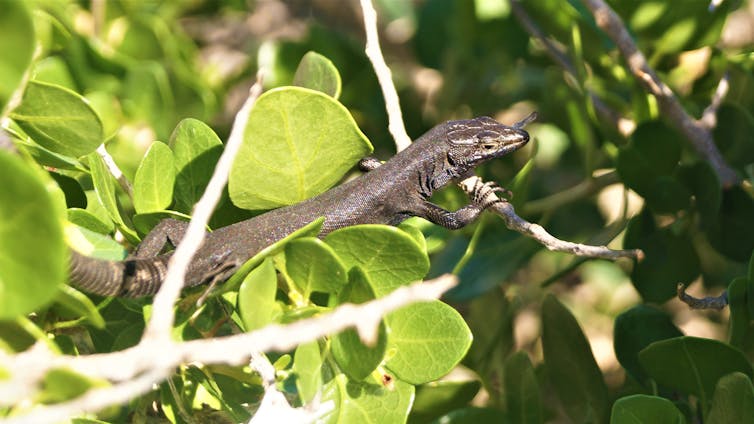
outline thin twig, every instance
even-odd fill
[[[175,250],[170,261],[165,280],[153,301],[153,313],[142,340],[151,338],[168,340],[174,321],[173,306],[183,288],[186,271],[194,255],[204,240],[206,226],[222,194],[223,189],[227,181],[231,165],[242,143],[246,124],[252,107],[262,91],[261,73],[259,73],[256,81],[251,87],[248,98],[237,114],[230,135],[205,192],[195,206],[193,216],[184,237]]]
[[[614,250],[604,246],[592,246],[560,240],[550,234],[540,225],[528,222],[516,214],[512,205],[508,202],[498,202],[488,208],[503,219],[507,227],[524,235],[533,238],[552,251],[569,253],[574,255],[613,260],[620,258],[633,258],[637,260],[642,260],[644,255],[640,249]],[[475,187],[483,183],[480,177],[474,175],[462,181],[459,185],[468,193],[473,192]],[[486,196],[492,196],[496,199],[497,195],[491,191]]]
[[[710,130],[714,129],[717,124],[717,113],[730,88],[729,78],[730,79],[729,73],[726,72],[720,80],[710,103],[703,112],[702,116],[699,120],[699,124]]]
[[[677,286],[677,297],[683,302],[693,309],[710,309],[721,310],[728,305],[728,300],[727,291],[723,292],[720,296],[714,297],[697,298],[686,293],[684,284],[680,283]]]
[[[739,180],[734,170],[728,166],[716,146],[711,132],[688,114],[684,109],[670,88],[663,82],[649,65],[644,55],[637,47],[622,20],[613,9],[608,6],[603,0],[582,0],[592,13],[598,26],[611,38],[626,61],[630,72],[644,85],[648,92],[654,95],[665,118],[682,133],[696,151],[709,162],[717,174],[722,185],[726,187],[736,184]]]
[[[379,41],[377,21],[377,15],[371,0],[361,0],[361,7],[363,15],[366,35],[366,45],[365,52],[372,64],[380,85],[385,101],[389,122],[389,130],[395,141],[398,153],[408,147],[411,143],[411,139],[406,132],[402,117],[398,94],[392,81],[392,74],[383,57],[380,46]]]
[[[106,149],[104,144],[101,144],[96,151],[98,155],[102,158],[109,172],[116,180],[127,195],[131,198],[133,197],[133,189],[130,183],[126,178],[123,173],[115,162],[113,158]]]
[[[512,11],[519,22],[532,38],[540,42],[551,59],[556,63],[568,74],[573,78],[578,81],[578,75],[575,67],[569,58],[558,45],[546,36],[542,30],[537,26],[528,14],[521,3],[521,0],[512,0],[511,5]],[[591,101],[596,111],[605,122],[613,124],[618,132],[625,137],[630,136],[636,128],[636,124],[633,120],[626,118],[603,102],[594,92],[587,87],[582,87]]]

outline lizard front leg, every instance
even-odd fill
[[[449,211],[428,201],[424,201],[422,205],[422,212],[418,215],[436,224],[449,229],[458,229],[463,227],[476,220],[483,210],[497,203],[506,201],[496,196],[492,197],[488,194],[493,193],[507,192],[508,191],[496,185],[496,183],[489,182],[485,183],[480,183],[475,186],[472,195],[472,203],[455,211]]]

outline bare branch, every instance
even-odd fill
[[[729,83],[730,75],[726,72],[720,80],[710,103],[704,111],[699,121],[699,124],[710,130],[716,127],[717,123],[717,113],[721,105],[729,90],[730,85]]]
[[[718,176],[722,185],[726,187],[737,183],[739,179],[734,170],[726,164],[715,144],[712,135],[709,130],[694,119],[685,111],[671,89],[663,82],[649,65],[645,57],[636,45],[620,17],[602,0],[582,0],[591,11],[597,24],[615,43],[628,65],[630,71],[657,100],[664,117],[681,132],[699,154],[708,160]]]
[[[699,298],[694,297],[686,293],[684,284],[680,283],[677,286],[677,295],[679,299],[693,309],[712,309],[721,310],[728,305],[728,300],[727,291],[723,292],[720,296]]]
[[[520,0],[512,0],[511,5],[512,11],[525,30],[536,40],[541,43],[545,50],[554,62],[558,64],[564,71],[576,80],[578,76],[575,67],[569,58],[558,45],[546,36],[530,17],[522,5]],[[591,101],[597,113],[605,121],[614,125],[617,131],[625,137],[629,137],[636,127],[636,125],[634,121],[624,117],[605,103],[592,91],[587,87],[582,87]]]
[[[366,45],[365,52],[372,64],[378,79],[383,95],[385,102],[389,120],[389,130],[395,141],[396,145],[397,151],[401,151],[408,147],[411,143],[411,139],[406,132],[402,117],[399,99],[396,89],[392,81],[391,72],[385,61],[380,48],[377,23],[377,15],[371,0],[361,0],[361,7],[363,15],[366,35]]]
[[[13,405],[35,391],[41,378],[51,369],[65,367],[93,378],[104,378],[117,383],[107,388],[92,390],[78,398],[52,406],[42,406],[12,419],[0,420],[2,424],[15,423],[60,422],[69,417],[86,412],[94,412],[110,405],[123,403],[150,390],[170,375],[177,366],[188,363],[237,365],[247,363],[253,352],[288,351],[301,344],[354,327],[363,339],[368,339],[377,332],[378,323],[387,314],[409,304],[437,299],[445,292],[456,285],[457,281],[453,275],[445,275],[433,280],[402,287],[381,298],[362,304],[344,304],[328,313],[286,325],[274,324],[252,332],[224,337],[176,343],[168,339],[148,339],[134,347],[117,352],[83,356],[56,355],[40,344],[28,351],[17,355],[8,355],[0,351],[0,367],[12,371],[10,380],[0,381],[0,394],[8,394],[9,398],[0,398],[0,405]],[[324,413],[328,405],[322,404],[317,412]],[[270,372],[264,371],[268,381]]]
[[[622,250],[613,250],[603,246],[593,246],[564,241],[552,236],[540,225],[528,222],[516,214],[512,205],[508,202],[497,202],[488,209],[499,215],[505,222],[507,227],[522,234],[537,240],[549,250],[568,253],[578,256],[582,256],[615,260],[619,258],[632,258],[642,261],[644,254],[640,249]],[[472,193],[475,187],[483,183],[478,176],[471,176],[459,184],[466,193]],[[489,192],[486,196],[492,196],[497,200],[497,195],[493,192]]]
[[[223,188],[227,182],[230,168],[243,140],[243,136],[250,110],[262,91],[261,74],[259,72],[256,83],[252,85],[248,98],[237,114],[227,142],[205,192],[195,206],[193,217],[182,240],[179,244],[170,260],[166,277],[159,291],[154,298],[153,307],[153,313],[142,339],[169,339],[174,320],[173,311],[173,306],[184,284],[186,270],[194,255],[204,239],[206,226],[222,194]]]

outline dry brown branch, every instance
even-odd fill
[[[685,111],[671,89],[663,82],[649,65],[644,55],[637,47],[622,20],[613,9],[602,0],[582,0],[592,13],[598,26],[611,38],[626,61],[631,72],[657,100],[664,118],[680,131],[691,144],[698,154],[707,160],[716,172],[722,185],[726,187],[736,184],[739,180],[734,170],[725,162],[716,146],[710,130],[693,118]]]
[[[724,308],[728,305],[728,300],[727,291],[723,292],[720,296],[714,297],[697,298],[686,293],[684,284],[680,283],[677,286],[677,297],[683,302],[693,309],[711,309],[720,310]]]
[[[508,228],[538,241],[549,250],[568,253],[578,256],[592,257],[613,260],[620,258],[633,258],[637,260],[642,260],[644,255],[640,249],[614,250],[604,246],[595,246],[576,243],[561,240],[551,235],[540,225],[528,222],[516,214],[512,205],[508,202],[497,202],[488,209],[501,217]],[[477,176],[473,176],[464,180],[459,184],[464,191],[471,194],[475,187],[484,182]],[[487,195],[497,197],[495,193],[490,191]]]

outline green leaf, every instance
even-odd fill
[[[693,164],[681,166],[679,170],[680,178],[693,194],[695,202],[695,209],[698,211],[702,221],[702,225],[706,228],[714,224],[720,209],[722,197],[722,192],[720,184],[716,174],[707,161],[699,161]]]
[[[341,88],[341,79],[337,69],[334,65],[328,58],[313,51],[309,51],[304,55],[299,64],[293,79],[293,85],[310,89],[322,92],[336,99],[340,96]]]
[[[103,128],[99,117],[84,98],[74,92],[59,86],[34,81],[30,81],[25,90],[21,104],[9,115],[36,143],[56,153],[74,157],[79,157],[92,153],[104,140]]]
[[[144,213],[160,211],[168,208],[172,202],[173,188],[175,181],[175,166],[172,151],[166,144],[156,141],[150,146],[137,169],[134,180],[133,202],[137,213]]]
[[[333,412],[322,417],[320,421],[329,424],[348,424],[353,423],[378,424],[402,423],[406,421],[414,396],[414,387],[399,380],[393,380],[394,387],[385,387],[375,381],[361,382],[351,381],[343,374],[339,374],[324,386],[322,402],[333,400],[335,404]]]
[[[0,150],[0,240],[0,319],[12,319],[18,316],[27,314],[48,303],[58,294],[58,290],[65,280],[67,268],[62,226],[64,210],[51,196],[58,186],[50,180],[45,181],[43,173],[34,171],[18,157],[4,150]]]
[[[299,345],[295,350],[292,370],[296,377],[296,386],[301,400],[304,405],[308,404],[313,399],[323,386],[322,375],[322,367],[323,361],[318,342],[315,341]]]
[[[122,245],[121,245],[111,238],[102,234],[98,233],[76,225],[66,225],[64,228],[66,242],[70,246],[86,256],[93,256],[101,259],[116,260],[123,260],[126,256],[126,252]]]
[[[11,0],[3,2],[3,11],[0,15],[0,49],[3,53],[0,63],[0,112],[2,112],[13,94],[18,87],[31,62],[35,47],[35,38],[34,27],[31,16],[27,8],[27,3],[23,0]]]
[[[105,328],[105,321],[94,304],[89,297],[70,286],[62,286],[62,290],[56,299],[56,303],[80,317],[85,318],[96,328],[101,329]]]
[[[313,221],[278,241],[268,246],[257,253],[240,267],[231,278],[226,281],[215,293],[220,294],[236,289],[241,283],[244,277],[253,269],[259,265],[262,261],[268,257],[276,254],[283,250],[286,244],[298,238],[316,236],[320,231],[325,218],[319,218]]]
[[[508,416],[515,423],[544,423],[543,406],[540,390],[535,372],[527,353],[519,351],[507,358],[504,365],[503,380]]]
[[[238,309],[246,331],[252,331],[263,327],[273,322],[281,313],[281,307],[275,300],[277,289],[277,278],[272,260],[268,258],[259,266],[250,272],[246,277],[239,288],[238,301]]]
[[[176,174],[175,183],[175,191],[176,209],[181,212],[191,213],[193,207],[205,190],[215,168],[217,161],[222,153],[222,143],[212,129],[204,123],[195,119],[183,119],[176,127],[171,135],[169,144],[172,150],[175,161]]]
[[[609,404],[607,388],[594,358],[589,344],[578,323],[568,309],[559,302],[554,295],[548,294],[543,301],[542,310],[542,345],[547,373],[569,417],[575,422],[604,422],[607,418]]]
[[[748,306],[750,294],[749,287],[751,287],[750,281],[743,277],[738,277],[731,281],[727,289],[728,300],[730,311],[730,321],[729,340],[731,345],[742,350],[747,351],[747,346],[754,342],[754,335],[751,324],[751,312]]]
[[[452,370],[466,354],[472,342],[472,335],[464,320],[456,310],[441,301],[432,301],[412,304],[391,313],[386,319],[388,330],[388,358],[386,365],[400,380],[414,384],[421,384],[438,379]]]
[[[663,303],[676,295],[676,287],[678,283],[688,284],[699,276],[700,270],[699,259],[688,234],[677,235],[668,228],[658,229],[655,225],[653,215],[646,209],[640,214],[630,220],[624,241],[625,248],[640,248],[645,252],[645,258],[640,262],[636,263],[632,271],[631,278],[633,284],[645,302]]]
[[[726,256],[738,262],[748,261],[754,249],[754,227],[751,223],[751,218],[754,214],[754,198],[739,186],[734,186],[724,191],[720,210],[715,225],[708,233],[711,245],[717,250]]]
[[[754,387],[752,384],[750,376],[738,372],[734,372],[721,378],[716,385],[713,397],[711,410],[704,423],[709,424],[743,423],[750,421],[754,415]]]
[[[362,158],[372,151],[372,146],[357,126],[347,109],[331,97],[317,91],[296,87],[285,87],[271,90],[260,96],[250,113],[248,123],[244,133],[244,142],[240,149],[229,176],[229,193],[234,205],[247,209],[268,209],[296,203],[321,193],[334,185]]]
[[[38,394],[36,400],[41,403],[55,403],[60,402],[78,397],[92,388],[108,384],[103,380],[95,380],[66,368],[56,368],[47,372],[42,380],[42,389]]]
[[[636,306],[620,315],[615,319],[614,330],[614,348],[616,356],[620,363],[633,378],[642,383],[646,382],[648,376],[639,363],[638,356],[639,352],[654,342],[684,335],[674,324],[670,316],[663,311],[654,307],[642,304]]]
[[[428,422],[441,416],[451,411],[466,405],[477,395],[482,385],[479,381],[475,380],[469,381],[441,381],[431,382],[417,387],[416,392],[416,398],[412,407],[409,422],[415,423]]]
[[[633,424],[656,423],[679,424],[686,424],[686,419],[671,401],[660,397],[645,395],[640,394],[624,397],[617,400],[613,406],[610,422],[610,424]]]
[[[134,231],[127,227],[120,213],[117,202],[116,191],[116,183],[114,178],[108,171],[103,160],[96,151],[88,155],[87,158],[89,163],[92,180],[97,196],[100,202],[104,207],[110,218],[127,237],[132,241],[138,241],[138,237]]]
[[[699,397],[703,410],[711,400],[716,383],[723,376],[732,372],[742,372],[751,377],[753,373],[752,368],[745,356],[738,350],[724,343],[715,340],[690,337],[680,337],[653,343],[639,353],[639,362],[651,377],[659,383],[678,390]]]
[[[686,187],[679,182],[674,175],[680,159],[681,149],[680,141],[682,136],[659,120],[641,124],[631,136],[632,144],[621,150],[617,160],[616,167],[623,181],[630,187],[646,199],[650,207],[658,213],[671,213],[688,208],[691,194]]]
[[[347,329],[331,338],[331,349],[333,356],[341,370],[352,380],[363,380],[373,372],[382,361],[385,355],[387,340],[385,323],[381,321],[378,330],[378,336],[374,346],[368,346],[362,343],[358,333],[355,329]],[[349,283],[342,291],[338,297],[338,304],[351,303],[359,304],[375,299],[375,293],[367,277],[359,267],[354,267],[349,274]]]
[[[287,274],[293,281],[305,298],[309,298],[312,292],[335,293],[339,292],[348,281],[347,271],[332,248],[317,238],[302,238],[287,244],[285,248],[285,265]]]
[[[356,266],[361,267],[374,287],[377,297],[381,297],[399,287],[422,279],[426,274],[429,268],[429,260],[426,254],[410,235],[394,227],[383,225],[360,225],[340,229],[328,234],[324,240],[336,253],[347,269]]]

